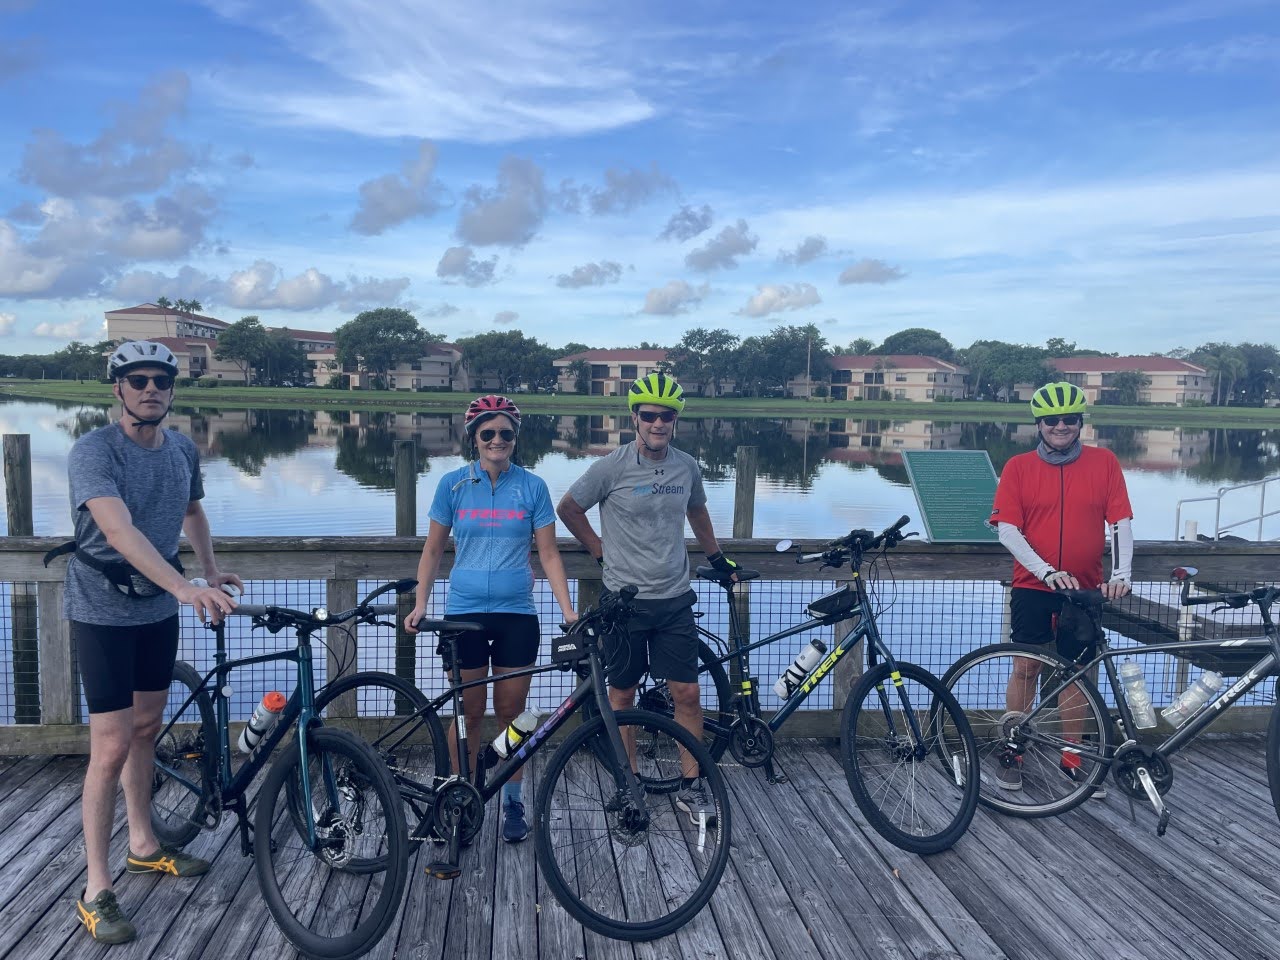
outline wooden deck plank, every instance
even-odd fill
[[[681,932],[653,943],[630,945],[587,934],[551,896],[537,867],[533,843],[502,844],[498,803],[495,799],[476,845],[463,853],[464,875],[454,882],[431,881],[422,871],[435,849],[426,843],[412,861],[408,892],[392,932],[368,955],[376,960],[470,958],[477,960],[716,960],[804,958],[1075,960],[1086,957],[1164,960],[1170,956],[1211,956],[1218,960],[1261,960],[1275,955],[1280,935],[1280,895],[1271,865],[1280,857],[1280,826],[1270,801],[1261,737],[1201,740],[1175,759],[1174,816],[1167,837],[1155,838],[1153,814],[1141,805],[1134,821],[1120,791],[1058,818],[1032,822],[979,811],[969,833],[950,852],[923,859],[891,847],[865,825],[850,797],[833,746],[796,740],[780,744],[779,759],[792,781],[768,785],[761,772],[726,765],[734,817],[733,853],[725,877],[707,910]],[[72,903],[84,879],[79,797],[83,759],[43,758],[3,762],[0,795],[0,960],[101,960],[241,960],[294,958],[265,911],[251,859],[241,857],[233,819],[189,847],[214,865],[200,881],[127,875],[116,890],[141,930],[138,942],[109,950],[88,940],[75,921]],[[127,840],[120,808],[111,847],[112,864],[122,863]],[[530,812],[544,758],[538,757],[525,783]]]

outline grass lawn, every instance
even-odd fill
[[[927,419],[934,421],[1024,421],[1030,418],[1026,403],[975,402],[845,401],[761,398],[706,399],[691,396],[685,415],[693,417],[746,417]],[[472,394],[388,391],[222,386],[213,389],[192,387],[178,389],[178,404],[183,407],[326,409],[462,412]],[[1260,428],[1280,426],[1280,408],[1228,407],[1094,406],[1089,411],[1090,422],[1121,425]],[[94,382],[0,380],[0,397],[109,404],[112,400],[111,385]],[[553,415],[616,414],[625,410],[623,398],[573,395],[520,394],[513,398],[524,412]]]

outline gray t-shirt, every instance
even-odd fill
[[[104,496],[123,500],[135,526],[165,558],[175,556],[188,503],[204,498],[197,447],[189,438],[169,428],[163,431],[164,442],[156,449],[143,448],[128,438],[119,424],[111,424],[81,437],[72,447],[68,463],[71,508],[77,544],[92,556],[107,562],[123,561],[123,557],[111,547],[86,506],[87,501]],[[63,607],[64,618],[89,624],[131,626],[161,621],[178,612],[178,600],[166,592],[150,598],[131,598],[117,590],[102,573],[72,557],[67,566]]]
[[[570,487],[569,494],[585,510],[599,504],[601,536],[604,550],[604,585],[612,591],[634,584],[641,599],[669,599],[689,591],[690,571],[684,531],[687,509],[705,505],[707,500],[697,463],[691,456],[671,446],[663,461],[652,461],[639,456],[635,441],[594,462],[588,470]]]

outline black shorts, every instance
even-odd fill
[[[88,708],[91,714],[115,711],[132,707],[134,691],[150,692],[167,690],[170,686],[179,641],[179,616],[175,614],[165,620],[138,626],[109,626],[70,621],[70,628]]]
[[[1027,588],[1012,588],[1010,602],[1011,624],[1011,639],[1016,643],[1039,645],[1056,642],[1057,653],[1067,659],[1081,663],[1087,662],[1096,655],[1097,646],[1092,623],[1087,615],[1055,593]]]
[[[518,668],[531,666],[536,662],[540,639],[539,619],[533,614],[501,613],[464,613],[448,615],[448,619],[479,623],[485,628],[481,631],[459,633],[456,641],[461,669],[476,669],[493,667]]]
[[[692,611],[698,595],[691,589],[685,594],[671,599],[634,601],[635,615],[629,620],[625,632],[605,637],[605,650],[609,685],[616,688],[629,689],[636,686],[647,670],[655,678],[678,682],[698,682],[698,636]]]

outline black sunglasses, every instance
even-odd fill
[[[1074,414],[1059,416],[1046,416],[1041,418],[1042,423],[1051,427],[1057,426],[1060,422],[1068,426],[1074,427],[1080,425],[1082,421],[1081,415]]]
[[[481,441],[488,442],[494,439],[495,435],[500,437],[503,442],[510,442],[514,440],[516,436],[515,432],[510,429],[483,429],[478,432],[478,436]]]
[[[664,410],[662,411],[637,411],[637,415],[641,421],[651,424],[660,419],[664,423],[672,423],[676,418],[677,412],[673,410]]]
[[[174,377],[167,375],[148,376],[144,375],[128,375],[122,378],[135,390],[140,391],[145,390],[149,382],[154,384],[159,391],[168,391],[174,385]]]

